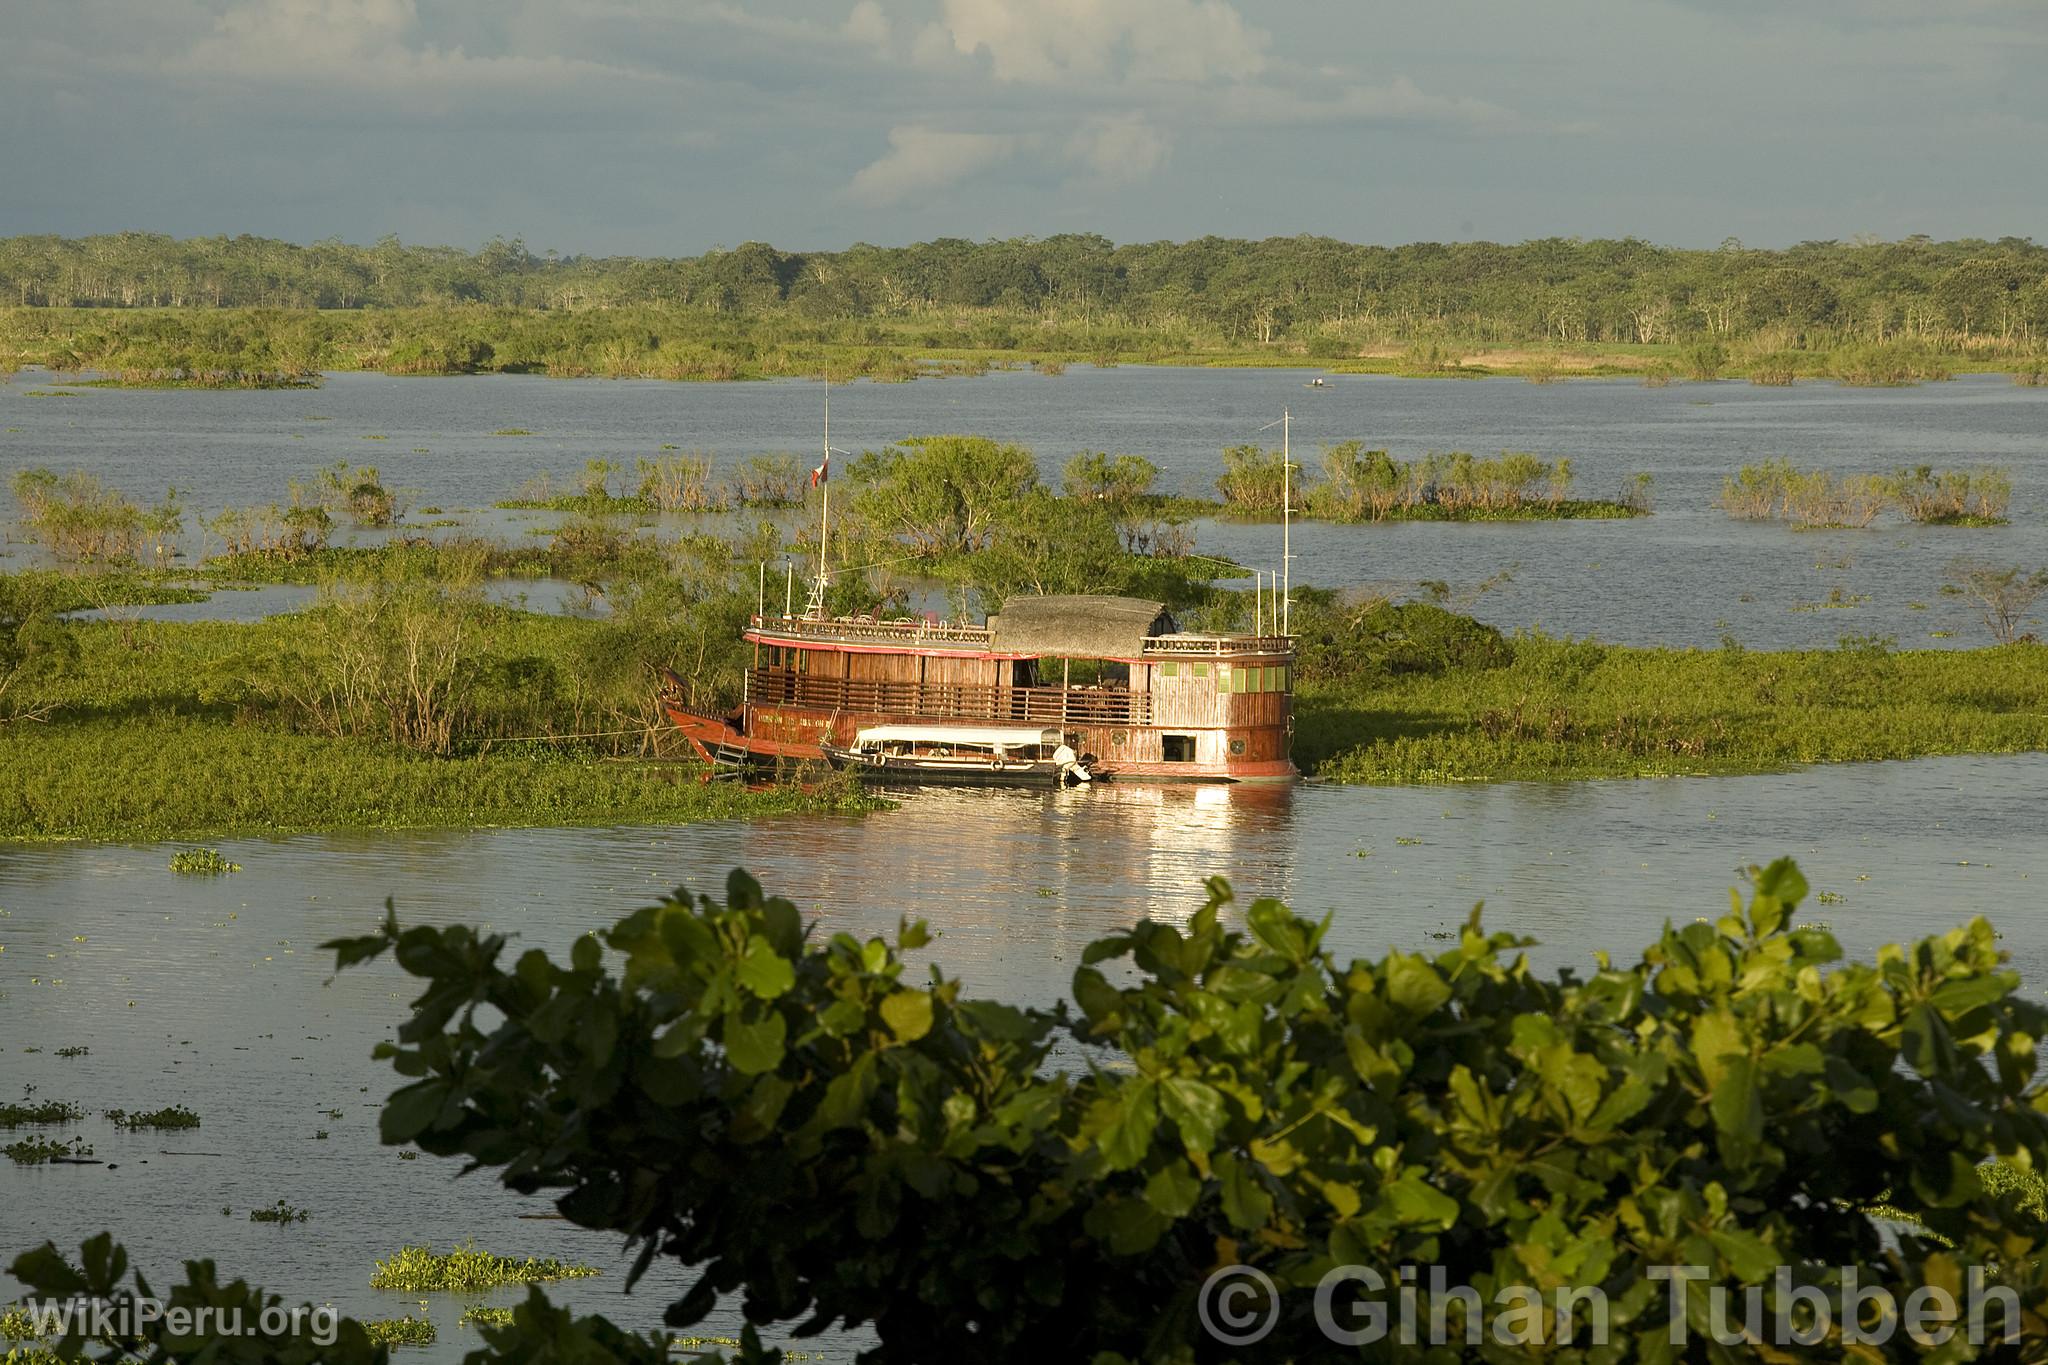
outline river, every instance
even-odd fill
[[[1062,995],[1086,943],[1143,916],[1180,921],[1200,905],[1200,880],[1213,873],[1331,921],[1337,957],[1431,950],[1483,899],[1489,924],[1536,937],[1539,967],[1588,966],[1597,948],[1628,962],[1666,922],[1720,914],[1746,863],[1794,854],[1817,891],[1799,918],[1829,923],[1853,955],[1990,914],[2029,982],[2048,982],[2048,922],[2030,878],[2048,873],[2037,813],[2048,800],[2048,755],[1829,767],[1764,777],[1393,789],[1307,785],[1291,791],[1126,787],[1051,793],[910,791],[895,809],[863,817],[799,817],[681,827],[331,835],[222,843],[243,872],[201,879],[168,872],[169,844],[0,847],[0,1080],[93,1112],[77,1126],[108,1166],[0,1168],[0,1223],[12,1248],[116,1229],[157,1284],[184,1258],[205,1255],[286,1295],[369,1317],[428,1311],[441,1342],[408,1358],[454,1361],[474,1341],[455,1297],[370,1291],[371,1264],[409,1243],[445,1248],[467,1236],[500,1253],[564,1256],[605,1267],[606,1277],[554,1287],[561,1299],[647,1327],[687,1278],[664,1267],[623,1303],[616,1241],[521,1215],[548,1209],[428,1157],[407,1162],[375,1142],[376,1105],[394,1081],[368,1054],[404,1016],[408,981],[388,962],[333,977],[321,940],[368,930],[388,894],[405,921],[487,923],[555,953],[677,884],[716,891],[729,867],[742,864],[830,931],[891,935],[900,915],[924,916],[940,934],[923,953],[981,994],[1047,1005]],[[185,1133],[124,1135],[97,1116],[105,1108],[151,1109],[174,1102],[199,1111],[203,1126]],[[282,1198],[312,1214],[289,1228],[249,1222],[247,1213]]]
[[[0,845],[0,1086],[82,1105],[100,1166],[0,1167],[0,1252],[114,1229],[157,1285],[186,1257],[208,1256],[284,1295],[375,1317],[422,1311],[416,1297],[368,1290],[371,1263],[408,1243],[571,1258],[605,1266],[606,1277],[554,1287],[559,1299],[649,1327],[688,1277],[663,1267],[623,1304],[617,1243],[528,1215],[547,1207],[376,1145],[375,1113],[393,1078],[368,1055],[405,1015],[406,982],[387,962],[334,979],[319,941],[366,930],[389,895],[408,921],[490,923],[555,952],[678,883],[714,889],[740,864],[834,930],[888,934],[902,914],[926,916],[941,935],[926,953],[979,992],[1026,1004],[1059,998],[1086,943],[1141,916],[1184,919],[1212,873],[1331,920],[1339,957],[1429,948],[1483,899],[1490,924],[1535,936],[1540,966],[1586,965],[1597,948],[1629,960],[1666,922],[1720,914],[1745,864],[1797,855],[1817,891],[1801,918],[1829,922],[1853,955],[1989,914],[2034,991],[2048,981],[2048,926],[2030,878],[2048,874],[2048,755],[1820,768],[1758,777],[1393,789],[1308,785],[1284,792],[1118,787],[1069,792],[911,792],[885,813],[657,828],[388,833],[224,842],[242,872],[210,879],[170,873],[171,845]],[[1902,390],[1340,378],[1309,393],[1299,372],[1075,367],[1059,377],[1020,373],[833,391],[834,442],[853,450],[922,431],[976,431],[1031,444],[1050,474],[1076,449],[1134,450],[1158,462],[1167,488],[1201,492],[1220,470],[1219,454],[1292,406],[1297,450],[1354,436],[1408,458],[1431,449],[1526,449],[1575,461],[1583,495],[1607,495],[1637,470],[1656,477],[1658,515],[1630,522],[1299,528],[1297,577],[1331,585],[1469,584],[1514,569],[1474,610],[1504,627],[1666,645],[1830,646],[1842,635],[1892,635],[1902,647],[1975,643],[1982,629],[1939,589],[1942,564],[1960,552],[2048,563],[2048,395],[1984,377]],[[196,508],[283,497],[286,480],[340,460],[376,464],[420,506],[479,509],[543,469],[567,476],[593,456],[629,462],[668,445],[739,455],[815,448],[821,395],[814,383],[703,384],[334,375],[321,390],[244,393],[77,390],[61,398],[27,374],[0,388],[0,467],[84,468],[139,497],[175,484]],[[1733,522],[1709,505],[1722,477],[1747,461],[1777,456],[1845,471],[1997,463],[2013,471],[2012,527],[1811,533]],[[1274,528],[1203,525],[1198,548],[1266,566],[1279,552]],[[179,1103],[204,1117],[190,1133],[123,1135],[99,1114]],[[407,1358],[451,1362],[476,1342],[448,1296],[426,1296],[441,1342]],[[288,591],[233,594],[166,613],[260,615],[302,600]],[[254,1224],[247,1213],[282,1198],[312,1213],[303,1225]],[[1805,611],[1838,587],[1854,607]],[[16,541],[0,565],[33,561]]]
[[[1410,460],[1428,451],[1517,449],[1574,461],[1578,496],[1611,498],[1634,472],[1653,475],[1657,515],[1634,520],[1472,524],[1302,525],[1293,540],[1298,581],[1408,593],[1423,579],[1467,589],[1506,570],[1513,577],[1469,607],[1498,626],[1627,643],[1714,647],[1730,634],[1750,648],[1833,647],[1842,636],[1888,636],[1904,649],[1983,643],[1988,637],[1967,605],[1941,594],[1944,566],[1961,555],[2048,564],[2048,394],[1991,374],[1901,389],[1854,389],[1823,382],[1771,389],[1734,381],[1649,388],[1634,380],[1440,380],[1334,375],[1323,389],[1304,388],[1305,370],[1074,366],[1058,377],[1019,371],[900,384],[859,383],[833,390],[833,444],[857,452],[917,433],[972,432],[1030,445],[1050,480],[1077,450],[1138,452],[1161,466],[1161,490],[1212,495],[1224,446],[1279,438],[1265,427],[1289,407],[1296,454],[1313,469],[1319,445],[1355,438]],[[86,469],[138,499],[180,488],[197,515],[231,503],[284,501],[288,482],[340,461],[375,465],[414,505],[498,534],[529,535],[536,520],[480,511],[544,470],[565,484],[593,457],[625,466],[670,447],[708,452],[722,470],[753,453],[818,450],[823,394],[815,381],[675,383],[492,376],[428,379],[335,373],[319,389],[246,392],[61,388],[30,372],[0,386],[0,468]],[[2013,476],[2012,526],[1966,529],[1883,523],[1865,530],[1812,532],[1733,520],[1712,506],[1724,478],[1749,462],[1778,457],[1843,473],[2000,465]],[[1279,567],[1278,527],[1207,523],[1196,526],[1196,549],[1262,568]],[[253,605],[222,598],[222,611],[245,616]],[[19,543],[1,546],[18,563],[32,557]]]

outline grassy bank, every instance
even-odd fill
[[[9,726],[0,739],[0,839],[164,839],[358,829],[667,824],[807,811],[869,808],[866,799],[842,790],[807,792],[791,785],[756,791],[728,782],[702,783],[694,766],[608,758],[535,745],[452,759],[408,754],[372,741],[303,735],[201,719],[101,719],[78,723]]]
[[[1965,753],[1998,754],[2048,749],[2048,650],[2031,643],[1967,651],[1896,651],[1868,642],[1825,651],[1664,650],[1523,638],[1467,650],[1393,657],[1391,666],[1360,657],[1348,670],[1305,681],[1297,698],[1297,759],[1305,770],[1333,781],[1389,784],[1755,773],[1819,762],[1882,760]]]

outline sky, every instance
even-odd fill
[[[143,231],[475,245],[499,235],[568,254],[684,255],[759,239],[791,250],[1091,231],[1121,241],[1317,233],[1360,242],[1632,236],[1683,246],[1875,237],[2048,235],[2048,0],[1139,0],[192,0],[8,0],[0,30],[0,234]]]

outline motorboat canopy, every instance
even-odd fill
[[[899,724],[863,728],[856,733],[854,748],[863,750],[886,743],[904,743],[916,745],[963,745],[1007,749],[1041,746],[1051,749],[1065,742],[1062,731],[1056,728],[984,727],[956,725],[908,725]]]

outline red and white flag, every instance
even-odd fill
[[[821,483],[826,481],[829,476],[829,463],[830,457],[828,452],[821,464],[812,469],[810,479],[810,487],[815,488]]]

